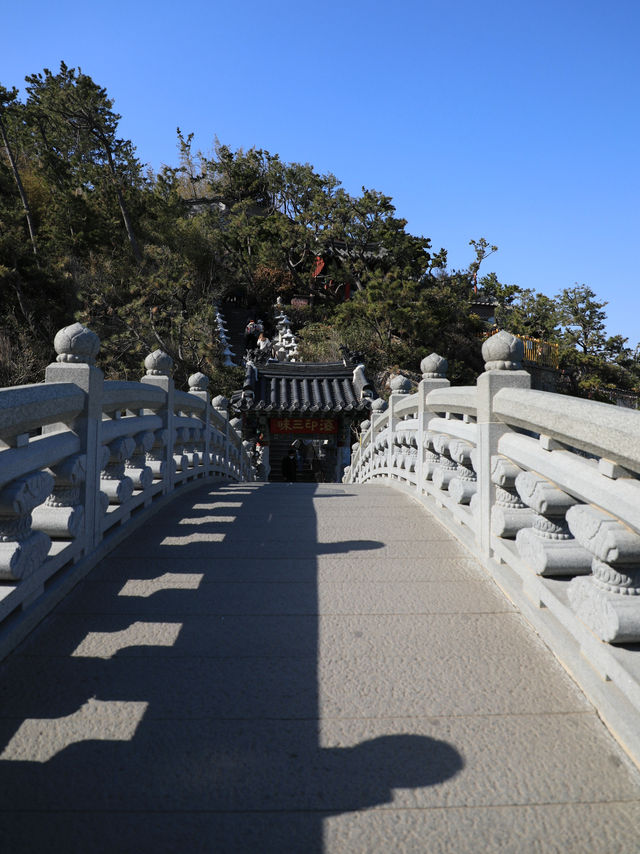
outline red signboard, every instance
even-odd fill
[[[270,432],[273,434],[288,434],[292,433],[301,434],[336,434],[338,431],[337,419],[329,418],[294,418],[282,417],[282,418],[270,418]]]

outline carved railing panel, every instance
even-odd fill
[[[533,527],[519,530],[516,536],[516,544],[520,554],[526,562],[530,564],[538,575],[551,576],[572,576],[590,572],[590,559],[588,554],[578,543],[570,532],[565,516],[569,508],[573,507],[579,502],[547,480],[531,472],[522,472],[516,476],[515,485],[518,493],[523,502],[534,511]]]
[[[132,479],[125,474],[125,462],[133,455],[135,448],[135,441],[130,436],[121,436],[106,446],[109,454],[107,463],[101,472],[100,481],[100,489],[107,495],[110,504],[122,504],[129,500],[133,494],[134,486]]]
[[[449,444],[449,451],[451,459],[456,463],[456,472],[454,477],[449,483],[449,493],[458,504],[470,504],[473,497],[477,491],[477,476],[473,466],[472,458],[475,446],[461,439],[453,439]]]
[[[535,512],[522,501],[516,488],[516,479],[522,470],[508,459],[501,456],[492,457],[491,479],[496,486],[496,499],[492,508],[491,519],[491,530],[498,537],[513,540],[521,529],[533,527]]]
[[[55,540],[75,538],[82,533],[84,521],[84,507],[82,501],[81,489],[86,479],[86,454],[76,454],[50,467],[49,472],[53,477],[53,488],[44,503],[35,507],[32,513],[32,526],[34,530],[42,531]]]
[[[178,476],[185,477],[189,466],[189,460],[185,450],[185,446],[189,438],[189,428],[185,426],[181,426],[174,429],[173,442],[173,455],[174,469]]]
[[[570,509],[567,514],[568,524],[575,537],[592,556],[592,573],[590,577],[573,579],[569,588],[569,599],[578,616],[604,641],[619,643],[640,642],[640,536],[606,513],[592,506],[581,505]]]
[[[440,464],[440,454],[436,451],[435,441],[437,434],[433,431],[427,431],[423,436],[423,479],[432,481],[434,473]]]
[[[125,473],[133,482],[134,490],[147,490],[151,486],[154,476],[153,471],[146,461],[147,453],[152,449],[155,442],[155,435],[153,431],[147,430],[143,430],[133,436],[134,448],[131,456],[126,459],[125,464]]]
[[[171,376],[172,360],[159,350],[145,359],[146,374],[140,382],[106,382],[95,362],[100,344],[96,334],[76,323],[59,332],[54,342],[57,358],[47,369],[45,383],[0,390],[0,623],[12,616],[11,629],[0,636],[0,657],[19,641],[33,603],[44,614],[71,584],[91,567],[114,532],[131,523],[132,509],[143,506],[151,511],[155,500],[205,475],[253,480],[252,461],[235,427],[230,424],[227,401],[219,397],[213,407],[206,389],[209,381],[201,374],[190,378],[190,392],[176,392]],[[46,588],[45,583],[55,573],[62,583]],[[177,483],[174,455],[180,460],[182,470]]]
[[[440,490],[448,490],[450,483],[456,475],[457,469],[457,464],[451,457],[449,450],[449,444],[451,439],[447,434],[438,433],[433,436],[433,447],[438,457],[432,476],[433,483],[436,488]]]
[[[7,580],[23,579],[35,573],[44,562],[51,544],[51,539],[46,533],[32,528],[32,511],[44,501],[54,488],[54,477],[45,471],[31,473],[14,481],[3,488],[0,492],[0,579]]]

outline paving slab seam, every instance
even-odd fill
[[[460,615],[477,617],[484,616],[499,616],[506,613],[510,615],[514,611],[472,611],[450,610],[422,611],[356,611],[352,612],[342,611],[300,611],[291,612],[229,612],[222,615],[218,612],[198,611],[189,611],[189,617],[203,617],[215,619],[230,618],[269,618],[280,619],[290,617],[400,617],[415,617],[456,616]],[[102,612],[64,611],[65,615],[74,617],[91,616],[99,617],[130,616],[134,614],[139,614],[139,611],[126,611],[122,610],[117,612]],[[184,612],[165,612],[151,612],[154,618],[169,617],[173,618],[184,617]]]
[[[484,573],[476,557],[463,546],[455,541],[452,536],[446,538],[429,540],[428,542],[451,542],[455,545],[459,545],[462,553],[452,556],[445,555],[437,557],[438,563],[447,563],[463,560],[477,569],[480,576],[491,581]],[[139,564],[140,557],[131,554],[123,555],[116,550],[101,562],[111,564],[130,563]],[[255,564],[255,558],[248,556],[221,556],[208,559],[212,565],[224,561],[233,560],[234,564],[244,563]],[[153,555],[153,561],[157,563],[166,562],[176,563],[184,560],[190,562],[192,558],[178,558],[171,556]],[[361,560],[366,561],[379,559],[371,556],[360,556],[359,552],[349,553],[347,560]],[[277,565],[282,562],[282,557],[272,557],[267,555],[260,558],[261,563],[272,563]],[[288,560],[303,562],[316,559],[307,557],[295,558],[289,557]],[[93,579],[89,577],[82,582],[97,583],[102,580]],[[424,555],[420,558],[411,558],[411,560],[421,559],[425,560],[430,559],[428,555]],[[337,557],[333,560],[343,560],[346,559]],[[318,557],[325,558],[325,554]]]
[[[637,804],[635,799],[591,800],[537,801],[487,804],[462,804],[411,806],[399,806],[378,804],[359,810],[349,810],[344,813],[329,809],[310,806],[306,808],[281,808],[273,807],[261,809],[257,808],[187,809],[181,807],[159,810],[148,809],[132,810],[123,810],[116,808],[101,809],[92,807],[85,809],[24,809],[0,810],[0,816],[27,815],[31,816],[56,814],[71,815],[103,815],[114,816],[137,815],[267,815],[314,814],[334,817],[347,814],[388,813],[421,813],[451,811],[479,811],[538,808],[556,808],[582,806],[587,807],[603,806],[607,807]]]
[[[154,723],[187,721],[191,723],[211,721],[220,722],[239,722],[264,721],[273,722],[316,723],[340,721],[373,722],[393,721],[399,723],[409,721],[434,722],[444,720],[485,720],[506,719],[565,718],[569,715],[573,718],[583,716],[597,716],[591,711],[578,710],[569,712],[565,711],[551,711],[535,713],[484,713],[459,715],[453,714],[403,715],[378,715],[374,716],[360,715],[338,715],[324,714],[320,717],[314,716],[304,716],[286,717],[281,715],[269,716],[262,714],[255,716],[224,716],[207,714],[203,715],[191,715],[187,717],[175,715],[164,716],[152,715]],[[0,715],[0,721],[10,722],[25,719],[21,716]]]
[[[256,579],[239,580],[229,579],[214,580],[210,579],[203,579],[198,588],[164,588],[171,590],[184,590],[195,593],[205,585],[217,586],[240,584],[256,585]],[[346,585],[396,585],[406,583],[401,581],[391,581],[383,579],[373,579],[365,581],[353,581],[349,579],[342,581],[320,581],[317,586]],[[261,577],[258,582],[262,585],[316,585],[312,582],[301,580],[291,580],[265,579]],[[425,578],[412,580],[413,585],[453,585],[460,584],[460,580],[442,580]],[[113,586],[120,583],[106,580],[91,580],[83,583],[85,587],[94,586]],[[481,578],[477,580],[465,579],[465,585],[474,585],[487,586],[488,582]],[[171,565],[176,565],[174,560]],[[164,592],[163,589],[156,592]]]

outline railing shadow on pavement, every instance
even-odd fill
[[[365,540],[319,542],[313,501],[321,491],[314,485],[279,490],[277,506],[264,499],[275,487],[255,484],[203,485],[159,512],[154,522],[123,543],[88,576],[2,666],[0,682],[0,790],[5,811],[1,821],[7,850],[126,852],[321,852],[323,818],[389,802],[394,787],[434,786],[460,772],[463,758],[452,744],[424,736],[391,734],[346,747],[321,747],[319,727],[318,557],[322,555],[375,549],[383,544]]]

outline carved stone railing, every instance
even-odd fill
[[[44,383],[0,390],[0,657],[6,654],[65,594],[105,554],[175,494],[207,479],[254,480],[250,455],[229,420],[228,403],[222,396],[210,401],[206,376],[195,373],[189,380],[190,392],[175,390],[170,356],[158,350],[145,359],[146,373],[139,382],[106,382],[95,362],[100,343],[96,334],[77,323],[60,331],[53,342],[58,359],[47,368]]]
[[[420,500],[479,560],[579,682],[611,729],[640,764],[640,458],[640,413],[604,404],[530,389],[530,375],[521,369],[522,343],[504,331],[484,342],[485,371],[473,387],[451,388],[445,377],[446,362],[434,354],[422,362],[423,378],[416,393],[410,395],[400,377],[393,381],[388,408],[375,401],[370,421],[365,423],[344,478],[346,482],[380,482],[407,491]]]

